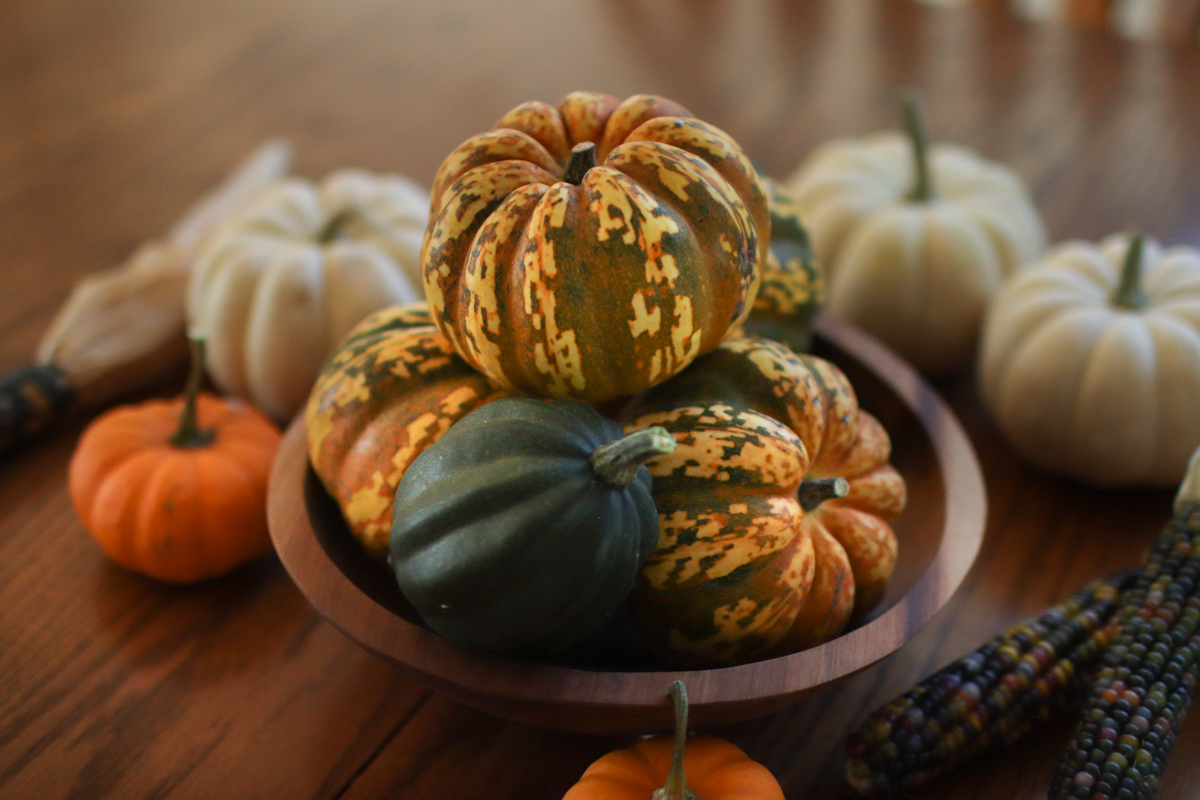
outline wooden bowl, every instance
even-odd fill
[[[983,480],[974,451],[952,412],[912,369],[869,336],[824,315],[817,320],[815,352],[839,365],[849,375],[863,407],[878,417],[893,435],[893,463],[908,482],[909,506],[894,522],[901,550],[887,595],[878,608],[854,629],[825,644],[797,654],[728,668],[684,671],[661,667],[622,634],[620,619],[591,646],[584,645],[550,664],[463,651],[426,629],[400,593],[390,573],[368,559],[352,537],[337,508],[308,465],[304,421],[297,417],[287,432],[273,468],[268,495],[269,529],[284,567],[317,611],[354,641],[422,683],[472,707],[516,721],[574,732],[615,735],[669,731],[674,723],[666,688],[675,679],[686,681],[694,727],[717,726],[768,713],[830,687],[896,651],[933,617],[957,589],[978,553],[987,514]]]

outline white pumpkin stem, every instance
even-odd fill
[[[586,173],[596,165],[595,158],[595,144],[591,142],[583,142],[573,146],[564,175],[564,181],[576,185],[580,185]]]
[[[798,491],[798,499],[803,510],[807,512],[813,511],[825,501],[844,497],[849,494],[850,486],[847,480],[841,476],[832,478],[813,478],[805,479],[801,484]]]
[[[202,335],[190,333],[189,340],[191,351],[191,367],[185,391],[184,404],[179,420],[179,426],[175,433],[170,437],[169,442],[173,447],[184,449],[204,447],[212,442],[216,434],[215,430],[199,428],[197,409],[197,398],[204,376],[204,363],[205,341]]]
[[[914,185],[907,197],[910,201],[922,203],[932,200],[935,195],[928,155],[928,139],[919,100],[914,96],[906,96],[902,102],[902,109],[905,125],[913,150],[915,180]]]
[[[316,238],[319,244],[324,245],[331,243],[339,237],[347,222],[356,216],[357,212],[351,209],[345,209],[333,214],[318,233]]]
[[[674,703],[675,719],[675,735],[671,766],[664,786],[652,793],[651,800],[696,800],[696,795],[686,786],[685,757],[688,717],[688,703],[685,684],[677,679],[669,686],[669,693]]]
[[[640,467],[645,461],[656,456],[672,452],[676,445],[676,440],[667,430],[659,425],[635,432],[615,441],[597,447],[589,459],[596,473],[605,481],[616,486],[628,486],[633,482]]]
[[[1112,305],[1119,308],[1134,310],[1143,308],[1147,304],[1147,299],[1142,289],[1142,271],[1145,247],[1143,235],[1136,234],[1131,237],[1126,253],[1119,284],[1111,299]]]
[[[1177,512],[1189,505],[1200,505],[1200,448],[1196,449],[1191,458],[1186,472],[1175,500],[1174,507]]]

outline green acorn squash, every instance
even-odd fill
[[[651,476],[641,462],[674,449],[675,440],[662,429],[649,429],[626,437],[620,426],[582,404],[509,397],[498,399],[469,413],[412,461],[397,488],[390,544],[391,564],[402,591],[428,625],[443,637],[465,648],[488,651],[517,650],[548,655],[578,642],[594,631],[625,599],[640,568],[658,543],[658,516],[651,495]]]

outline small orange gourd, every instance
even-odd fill
[[[171,401],[157,400],[113,409],[95,420],[85,431],[69,465],[69,485],[73,504],[84,526],[114,562],[130,570],[170,583],[188,583],[220,575],[270,550],[265,501],[268,474],[281,436],[273,424],[251,406],[198,392],[203,373],[203,342],[193,339],[193,366],[185,397]]]
[[[676,728],[673,736],[664,735],[642,740],[631,747],[606,754],[589,766],[579,781],[567,791],[562,800],[785,800],[781,787],[767,768],[751,759],[737,746],[716,737],[700,736],[687,740],[688,707],[686,689],[682,681],[674,681],[668,691],[674,703]]]

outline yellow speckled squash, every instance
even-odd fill
[[[511,110],[491,131],[472,137],[449,155],[434,178],[431,218],[421,253],[425,292],[433,317],[464,360],[500,385],[536,395],[596,402],[635,393],[678,373],[697,356],[715,348],[730,327],[749,313],[767,257],[770,223],[766,199],[754,168],[731,137],[663,98],[640,94],[622,102],[608,95],[578,92],[567,96],[556,108],[534,101]]]
[[[796,355],[780,343],[760,339],[730,339],[670,381],[645,393],[624,414],[627,432],[658,424],[677,436],[676,451],[648,462],[660,521],[660,543],[642,571],[629,602],[635,618],[658,647],[688,662],[733,663],[808,647],[840,634],[853,612],[862,614],[880,601],[896,560],[897,543],[888,521],[903,509],[906,495],[904,480],[890,465],[890,439],[878,421],[858,408],[852,388],[838,368],[819,358]]]
[[[807,352],[811,343],[811,323],[826,300],[826,283],[824,269],[815,257],[807,230],[803,225],[798,204],[778,182],[766,177],[760,177],[768,197],[771,222],[771,235],[768,261],[762,273],[761,284],[750,314],[739,331],[731,331],[730,336],[746,334],[780,341],[796,352]]]
[[[395,490],[408,465],[455,422],[480,405],[505,394],[464,363],[430,319],[426,304],[390,307],[368,317],[353,330],[321,372],[306,406],[306,426],[311,464],[325,487],[337,501],[351,530],[371,556],[382,562],[387,556]]]

